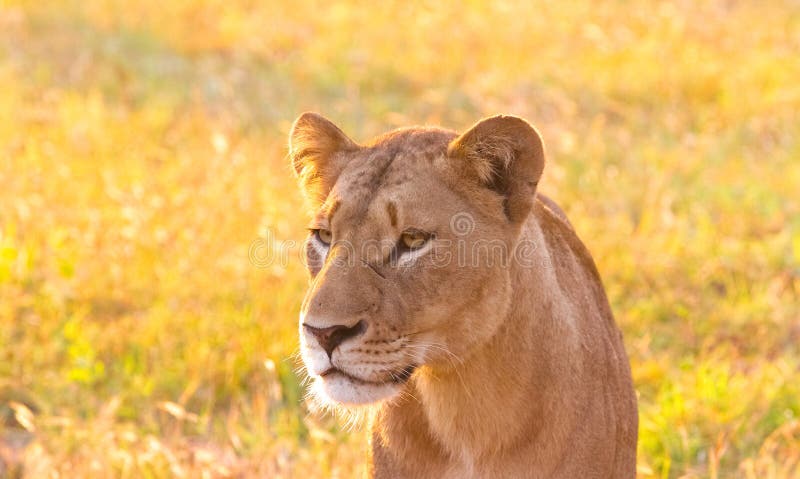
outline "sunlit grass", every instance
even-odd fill
[[[462,130],[482,116],[503,112],[528,117],[542,132],[550,153],[542,188],[562,204],[598,262],[631,357],[641,412],[639,468],[641,478],[728,477],[788,479],[800,474],[800,85],[800,12],[792,2],[551,2],[539,4],[500,2],[385,2],[370,8],[332,3],[219,1],[49,2],[10,0],[0,7],[0,477],[172,477],[353,477],[363,464],[364,434],[345,432],[342,421],[308,413],[295,358],[296,316],[307,280],[299,259],[258,269],[248,260],[251,243],[268,233],[277,241],[301,239],[306,218],[285,158],[285,136],[292,119],[303,110],[321,110],[360,140],[399,125],[430,122]]]

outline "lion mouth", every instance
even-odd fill
[[[352,375],[336,367],[332,367],[319,374],[322,379],[336,375],[342,376],[357,384],[377,385],[392,384],[402,384],[408,381],[408,380],[416,369],[416,365],[409,365],[397,372],[391,372],[389,379],[382,381],[373,381],[360,378]]]

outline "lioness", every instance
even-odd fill
[[[304,113],[295,121],[290,134],[290,160],[301,185],[314,208],[306,250],[311,283],[300,312],[301,357],[314,380],[313,393],[320,400],[339,407],[373,406],[368,476],[379,478],[635,478],[637,408],[628,360],[594,262],[561,210],[550,200],[536,192],[545,162],[542,142],[535,128],[516,116],[497,116],[483,120],[461,135],[440,128],[418,127],[396,130],[360,146],[329,121],[315,113]]]

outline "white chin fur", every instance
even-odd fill
[[[401,392],[403,385],[391,382],[379,384],[361,382],[352,379],[340,373],[333,373],[323,377],[316,377],[313,388],[313,392],[317,397],[325,402],[347,406],[357,406],[370,404],[391,399]]]

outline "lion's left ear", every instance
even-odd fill
[[[449,158],[462,162],[467,174],[474,177],[482,185],[494,191],[503,197],[504,211],[509,221],[514,224],[521,224],[527,217],[534,202],[535,192],[544,167],[544,149],[540,135],[531,125],[521,118],[501,115],[482,120],[449,144],[447,152]]]

